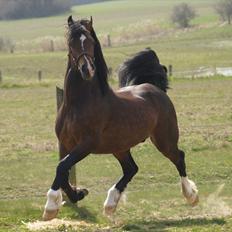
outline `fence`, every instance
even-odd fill
[[[203,77],[209,77],[217,75],[219,75],[228,77],[232,77],[232,67],[202,67],[198,69],[179,71],[174,69],[173,65],[168,65],[168,76],[174,78],[187,78],[191,79]],[[29,80],[36,80],[39,82],[50,79],[43,70],[39,70],[36,72],[35,70],[32,74],[30,70],[31,75],[29,76],[33,77]],[[110,77],[115,77],[113,78],[117,79],[117,70],[115,70],[111,67],[109,67],[109,71]],[[1,69],[0,72],[0,84],[4,83],[4,73]],[[48,74],[51,75],[51,73]],[[24,76],[23,73],[22,76]],[[56,76],[55,73],[54,76]],[[18,79],[17,82],[18,84]]]
[[[208,77],[217,75],[226,76],[232,76],[232,67],[208,67],[210,68],[204,67],[200,67],[202,68],[192,70],[184,71],[172,71],[173,75],[173,76],[177,77],[186,78],[191,78]]]

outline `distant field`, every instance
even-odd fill
[[[63,28],[66,23],[67,15],[73,14],[74,17],[88,17],[92,15],[94,19],[94,23],[98,33],[107,33],[118,34],[123,29],[128,28],[128,25],[132,25],[137,23],[141,23],[144,21],[149,20],[153,23],[159,24],[162,26],[169,24],[170,13],[173,6],[183,1],[180,0],[146,0],[142,1],[138,0],[120,0],[118,1],[111,1],[94,4],[77,6],[72,8],[72,12],[68,12],[63,15],[52,17],[11,21],[1,21],[0,24],[1,36],[3,35],[16,40],[33,39],[45,36],[63,36]],[[193,1],[187,0],[198,12],[198,16],[195,23],[202,22],[207,23],[216,22],[217,18],[212,7],[216,1],[210,0],[199,0]]]
[[[113,44],[118,45],[128,43],[137,43],[137,40],[149,41],[153,38],[163,38],[172,36],[177,32],[172,30],[173,26],[170,22],[170,16],[173,6],[183,1],[180,0],[167,0],[163,1],[159,0],[148,0],[142,1],[138,0],[134,0],[132,5],[132,0],[124,0],[122,1],[111,1],[94,4],[77,6],[72,8],[72,11],[59,16],[43,18],[12,21],[0,21],[0,25],[1,37],[11,39],[16,45],[15,51],[23,51],[27,50],[32,51],[45,51],[49,45],[51,39],[54,41],[56,49],[64,48],[64,41],[65,29],[67,17],[71,14],[76,18],[93,16],[94,20],[94,26],[103,43],[105,43],[106,35],[110,33]],[[215,1],[205,0],[191,1],[188,2],[197,10],[197,18],[192,22],[195,26],[204,24],[211,28],[215,23],[218,24],[218,18],[213,9]],[[215,31],[215,27],[211,30]]]
[[[113,47],[103,49],[108,63],[115,71],[127,57],[140,50],[146,47],[150,47],[156,50],[163,64],[167,65],[172,64],[175,71],[179,71],[197,69],[201,67],[228,67],[232,65],[231,53],[232,43],[231,41],[232,33],[231,27],[226,25],[221,26],[217,16],[213,10],[213,6],[216,1],[204,0],[192,1],[188,1],[197,11],[197,18],[193,21],[193,25],[190,29],[184,30],[176,29],[170,23],[169,18],[172,7],[176,4],[182,2],[178,0],[144,0],[146,1],[135,0],[132,5],[131,0],[111,1],[94,4],[73,7],[71,12],[59,16],[43,18],[12,21],[0,21],[0,37],[9,38],[16,42],[15,54],[0,53],[0,68],[6,81],[14,82],[17,77],[22,81],[35,80],[38,70],[42,69],[45,79],[58,79],[63,77],[67,58],[66,54],[65,35],[65,26],[68,15],[73,14],[74,17],[88,17],[92,15],[94,19],[94,26],[102,44],[106,44],[106,35],[110,33]],[[53,53],[49,52],[50,43],[53,39],[56,52]]]
[[[189,36],[188,33],[184,34],[182,33],[173,38],[143,42],[138,42],[135,44],[120,46],[109,48],[104,48],[104,54],[106,58],[108,66],[113,68],[114,72],[114,79],[117,79],[116,73],[119,66],[123,61],[135,53],[147,47],[153,48],[157,53],[160,59],[161,63],[167,65],[172,64],[174,72],[188,70],[197,69],[201,67],[232,67],[232,61],[231,52],[232,46],[231,37],[232,31],[229,26],[228,26],[217,29],[219,30],[214,33],[210,30],[193,31],[195,38]],[[4,53],[0,54],[0,68],[2,72],[4,82],[14,82],[18,83],[28,81],[37,81],[37,71],[42,69],[44,80],[47,81],[57,79],[62,79],[64,75],[67,59],[67,52],[40,52],[38,53],[32,52],[30,53],[22,53],[10,54]],[[219,37],[219,35],[224,35],[224,37]],[[174,78],[179,76],[174,74]]]

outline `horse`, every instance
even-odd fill
[[[186,171],[185,154],[178,146],[179,133],[176,114],[174,106],[166,93],[168,86],[167,71],[165,66],[161,65],[155,52],[150,49],[146,49],[123,63],[119,70],[120,88],[115,92],[108,84],[108,70],[99,41],[94,30],[92,17],[88,19],[73,20],[72,16],[69,16],[67,30],[68,60],[66,73],[64,81],[64,99],[57,116],[55,129],[60,146],[60,161],[57,166],[54,180],[48,192],[43,215],[43,220],[50,220],[56,217],[62,205],[62,189],[73,204],[82,199],[89,193],[87,189],[80,189],[70,185],[68,180],[71,167],[85,158],[90,154],[112,154],[117,159],[121,166],[123,174],[119,181],[109,189],[104,204],[104,211],[106,215],[112,215],[116,209],[122,193],[138,171],[138,167],[131,154],[130,149],[149,138],[156,148],[175,165],[181,179],[182,192],[189,204],[196,205],[198,201],[198,191],[195,183],[188,178]]]

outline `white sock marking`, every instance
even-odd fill
[[[182,191],[183,194],[187,199],[190,204],[192,204],[196,202],[198,198],[198,191],[196,186],[194,182],[188,179],[188,177],[181,177]]]
[[[116,207],[120,198],[121,194],[120,193],[115,187],[115,185],[113,185],[108,191],[107,197],[104,203],[104,207]]]
[[[59,209],[62,205],[62,194],[60,189],[56,191],[51,189],[47,192],[47,201],[45,205],[45,210],[51,210],[51,211]]]

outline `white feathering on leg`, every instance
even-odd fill
[[[60,189],[56,191],[51,189],[47,192],[47,201],[45,205],[45,210],[55,210],[59,209],[62,205],[62,194]]]
[[[194,206],[198,203],[199,199],[198,196],[198,190],[194,182],[188,179],[188,177],[181,177],[181,180],[182,192],[186,199],[187,199],[188,203],[192,205],[193,206]]]
[[[47,193],[47,202],[46,202],[43,214],[43,216],[42,216],[45,221],[54,219],[57,215],[59,210],[62,205],[62,194],[60,189],[55,191],[55,190],[50,189]]]
[[[104,203],[104,210],[105,214],[110,215],[115,211],[118,203],[120,199],[121,193],[116,189],[115,185],[111,187],[108,191],[107,197]]]

